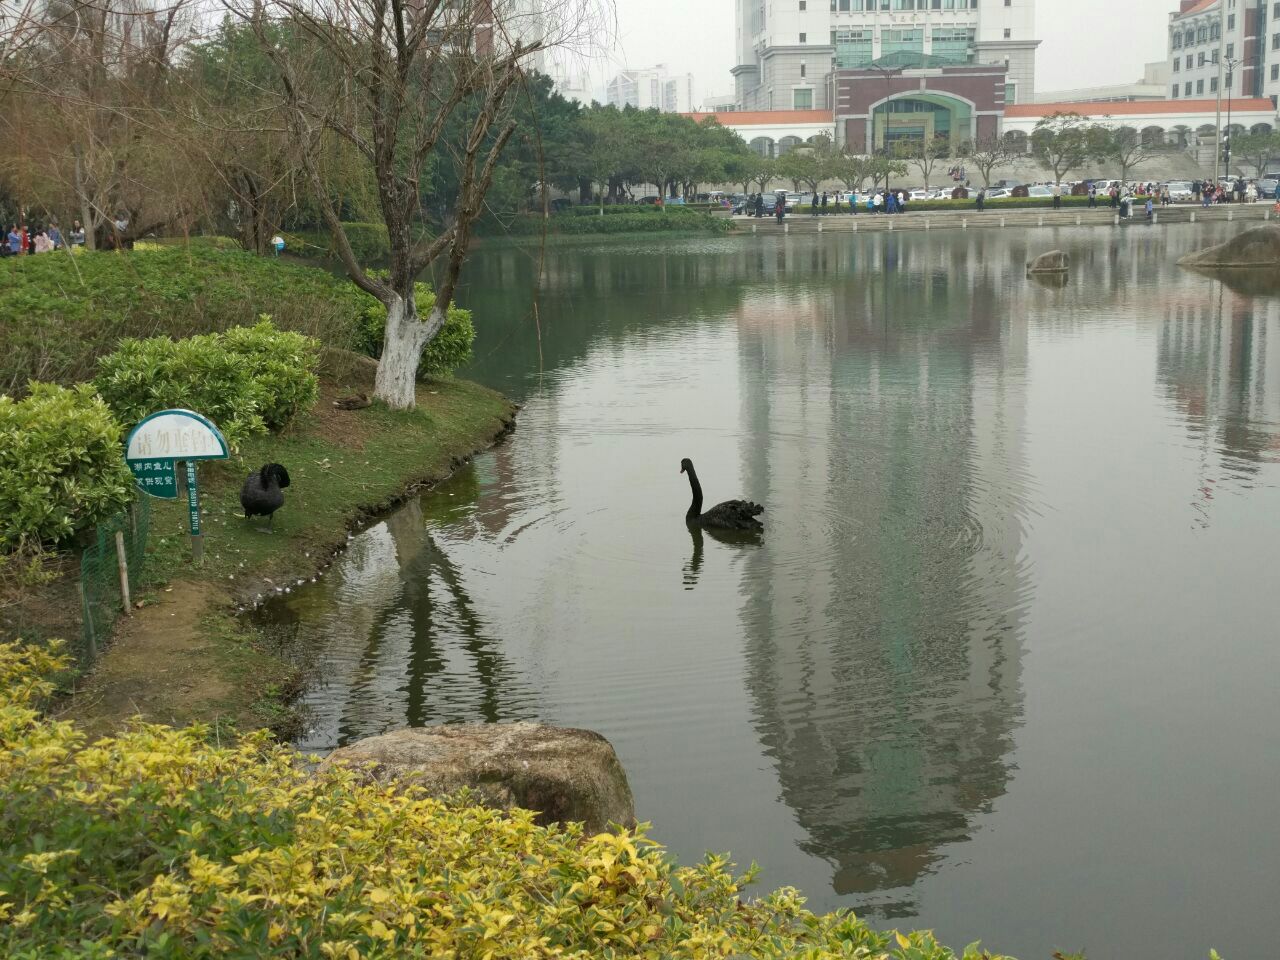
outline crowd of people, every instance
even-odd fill
[[[77,219],[65,236],[55,221],[46,226],[37,224],[10,224],[3,243],[0,246],[0,256],[17,256],[51,252],[61,249],[65,246],[82,246],[85,242],[85,231]]]

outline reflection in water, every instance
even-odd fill
[[[1005,758],[1020,711],[1018,677],[1021,613],[1029,589],[1020,570],[1026,324],[1003,313],[993,289],[1005,281],[1001,264],[986,265],[961,287],[941,265],[889,242],[880,256],[917,281],[885,285],[856,274],[818,295],[743,306],[740,316],[748,364],[769,366],[769,375],[748,379],[750,433],[769,437],[765,451],[752,450],[743,470],[757,472],[774,507],[770,549],[753,558],[750,581],[768,587],[753,594],[743,615],[757,728],[778,768],[782,794],[809,836],[803,847],[834,864],[833,887],[841,895],[907,888],[936,861],[940,845],[967,839],[972,817],[1002,793],[1009,776]],[[863,902],[887,917],[911,911],[894,899]],[[803,577],[785,565],[797,557],[807,568]]]
[[[425,529],[421,501],[412,501],[354,540],[328,579],[328,589],[275,597],[255,615],[276,626],[288,625],[297,633],[305,623],[309,645],[319,636],[326,639],[323,649],[310,648],[307,656],[319,659],[317,675],[300,704],[310,726],[298,745],[304,749],[323,749],[407,725],[480,720],[494,722],[521,719],[531,715],[530,697],[487,631],[457,567]]]
[[[801,885],[816,907],[850,906],[880,918],[910,917],[962,942],[981,936],[1011,953],[1042,957],[1057,945],[1105,941],[1120,955],[1172,954],[1200,938],[1203,916],[1221,917],[1242,957],[1272,936],[1264,923],[1232,915],[1254,892],[1181,870],[1238,838],[1214,834],[1211,853],[1194,845],[1216,828],[1242,830],[1242,875],[1266,875],[1280,854],[1269,819],[1280,768],[1262,762],[1218,771],[1241,788],[1203,800],[1179,767],[1268,751],[1256,741],[1280,725],[1273,697],[1242,695],[1248,709],[1197,717],[1204,690],[1266,683],[1280,668],[1273,645],[1246,642],[1274,627],[1274,611],[1253,584],[1280,560],[1280,537],[1261,520],[1280,511],[1273,469],[1280,426],[1280,303],[1176,270],[1175,259],[1214,230],[1135,228],[635,242],[556,250],[539,289],[540,343],[530,314],[534,256],[520,249],[488,248],[474,259],[462,301],[478,318],[478,359],[469,373],[524,403],[516,434],[438,489],[359,536],[322,582],[274,601],[260,616],[289,624],[318,678],[305,696],[314,721],[302,744],[316,750],[407,723],[531,718],[598,729],[617,746],[643,816],[683,861],[711,847],[766,864],[766,883]],[[672,484],[673,463],[687,453],[714,472],[718,487],[767,505],[767,531],[750,542],[683,525],[688,488]],[[1054,246],[1069,251],[1074,268],[1059,289],[1028,281],[1024,264]],[[1178,875],[1186,889],[1140,897],[1158,878]],[[1175,909],[1194,896],[1202,916]]]

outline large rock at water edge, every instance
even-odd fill
[[[1032,274],[1045,273],[1066,273],[1069,269],[1069,256],[1066,252],[1059,250],[1053,250],[1040,255],[1028,264],[1027,271]]]
[[[1280,268],[1280,226],[1266,225],[1245,230],[1225,242],[1185,256],[1178,261],[1180,265],[1205,269],[1228,268]]]
[[[501,809],[520,807],[537,812],[539,824],[582,820],[588,833],[605,831],[610,822],[631,826],[635,823],[633,799],[626,775],[610,743],[603,736],[587,730],[523,723],[446,725],[398,730],[334,750],[321,767],[340,763],[354,768],[371,780],[418,785],[437,797],[470,788],[484,804]]]

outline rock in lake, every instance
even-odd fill
[[[485,805],[501,809],[520,807],[535,811],[540,824],[581,820],[590,834],[607,830],[610,822],[630,826],[635,824],[633,799],[626,775],[610,743],[601,735],[585,730],[522,722],[516,723],[449,725],[404,729],[365,739],[333,751],[320,768],[339,763],[358,770],[369,780],[417,785],[439,797],[469,787]]]
[[[1178,261],[1183,266],[1205,269],[1234,268],[1267,268],[1280,269],[1280,226],[1267,225],[1244,230],[1226,242],[1189,254]]]
[[[1040,255],[1027,265],[1027,272],[1031,274],[1048,273],[1066,273],[1069,269],[1069,255],[1062,250],[1053,250]]]

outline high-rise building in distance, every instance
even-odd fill
[[[737,107],[743,110],[772,110],[833,109],[830,77],[838,70],[861,70],[882,65],[900,68],[1001,64],[1007,68],[1005,103],[1030,102],[1035,92],[1034,0],[741,0],[736,0],[735,32],[737,65],[733,69]]]

